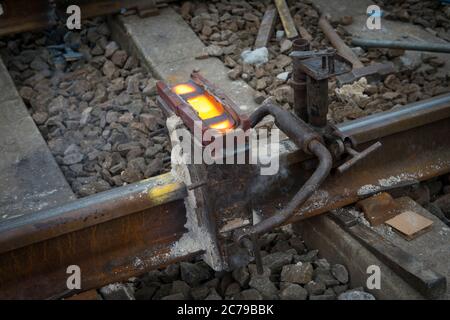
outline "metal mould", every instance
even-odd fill
[[[160,105],[167,114],[175,114],[180,117],[186,126],[197,139],[196,131],[201,132],[202,136],[201,141],[204,146],[211,142],[203,140],[203,135],[206,130],[211,129],[216,130],[218,134],[224,135],[228,132],[239,128],[245,131],[249,128],[249,124],[248,117],[240,112],[239,108],[224,94],[217,88],[198,73],[193,71],[191,78],[188,82],[171,86],[161,81],[157,83],[157,88],[159,96],[158,101]]]

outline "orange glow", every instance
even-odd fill
[[[172,90],[175,94],[182,95],[191,94],[189,98],[187,97],[182,97],[197,113],[199,118],[202,120],[206,120],[221,116],[225,113],[226,114],[224,109],[221,103],[220,103],[208,93],[202,90],[198,90],[194,85],[187,83],[179,84],[173,87]],[[220,131],[225,131],[234,127],[234,123],[230,119],[226,119],[218,122],[210,124],[209,127]]]
[[[186,84],[179,84],[174,87],[173,90],[176,94],[181,95],[191,93],[195,91],[196,89],[192,85]]]
[[[234,126],[233,125],[228,119],[225,120],[218,123],[212,124],[211,123],[210,128],[220,130],[225,130],[230,129]]]
[[[187,101],[193,108],[197,112],[199,116],[202,120],[206,120],[214,117],[219,116],[224,112],[223,107],[219,104],[212,98],[204,94],[197,96],[193,98],[187,99]]]

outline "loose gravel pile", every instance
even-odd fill
[[[264,273],[260,276],[256,271],[256,264],[251,264],[237,269],[232,272],[215,272],[202,261],[183,262],[171,265],[164,269],[152,271],[138,279],[132,279],[127,285],[133,290],[135,299],[142,300],[182,300],[186,299],[203,300],[220,300],[224,299],[255,300],[271,299],[292,300],[334,300],[375,299],[372,295],[359,288],[349,289],[349,274],[345,266],[338,264],[330,264],[326,259],[320,258],[318,250],[307,250],[300,236],[284,229],[264,235],[261,239]]]
[[[268,46],[269,58],[268,62],[258,66],[243,63],[242,52],[253,47],[261,20],[266,9],[273,1],[242,1],[222,0],[209,2],[195,1],[186,1],[176,8],[207,46],[206,56],[219,57],[230,70],[228,74],[231,80],[242,79],[256,90],[255,101],[259,103],[269,96],[275,97],[277,101],[287,109],[293,106],[293,91],[289,84],[289,77],[292,70],[291,59],[288,55],[292,48],[292,42],[285,38],[281,21],[276,25],[274,34]],[[337,123],[383,111],[450,91],[450,74],[437,74],[438,69],[447,62],[434,55],[424,54],[418,59],[413,59],[399,50],[384,50],[372,49],[365,51],[361,48],[353,48],[364,64],[372,62],[393,61],[402,72],[388,77],[385,81],[377,84],[364,85],[362,95],[349,100],[337,95],[335,82],[330,81],[330,104],[329,121]],[[302,1],[288,1],[292,17],[298,26],[303,26],[312,37],[311,44],[314,49],[320,49],[332,46],[318,27],[320,14],[308,0]],[[350,46],[350,37],[341,26],[352,23],[351,17],[345,17],[337,21],[330,21],[340,35]],[[420,5],[428,11],[434,7],[429,0]],[[441,21],[441,13],[434,17],[428,17],[434,21]],[[450,20],[445,18],[447,24]]]
[[[81,197],[107,190],[113,187],[135,182],[170,170],[170,144],[166,132],[163,114],[155,102],[156,80],[140,66],[140,62],[119,47],[117,43],[110,40],[110,30],[101,18],[84,23],[86,27],[79,32],[69,31],[62,25],[44,33],[25,33],[0,43],[2,57],[7,66],[20,94],[27,105],[32,116],[74,192]],[[63,56],[66,50],[81,54],[81,59],[73,61],[66,61]]]

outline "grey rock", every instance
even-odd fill
[[[262,260],[264,265],[268,267],[272,272],[280,272],[283,267],[284,266],[291,263],[293,256],[293,255],[288,253],[282,252],[275,252],[265,256]]]
[[[256,265],[252,263],[248,265],[248,269],[250,273],[251,277],[256,276],[270,277],[271,273],[271,271],[267,266],[263,266],[263,273],[262,275],[258,274]]]
[[[344,284],[348,283],[349,279],[349,275],[347,270],[346,267],[340,264],[336,264],[332,266],[331,271],[332,275],[341,283]]]
[[[281,281],[302,284],[306,284],[312,280],[313,272],[313,266],[309,263],[302,263],[298,264],[292,265],[287,265],[283,267],[281,274]]]
[[[172,283],[171,293],[172,295],[175,294],[181,293],[185,299],[189,299],[190,298],[190,294],[191,288],[186,282],[178,280],[177,280]]]
[[[276,39],[277,41],[281,41],[284,37],[285,35],[285,31],[283,30],[277,30],[276,33]]]
[[[214,57],[219,57],[223,55],[223,50],[220,46],[216,45],[208,45],[210,46],[206,47],[206,52],[209,56]]]
[[[156,175],[162,169],[163,165],[163,160],[160,158],[156,158],[152,160],[151,160],[146,169],[145,170],[144,174],[146,177],[150,177]]]
[[[147,84],[142,91],[142,93],[146,96],[152,96],[157,94],[157,90],[156,85],[157,81],[154,79],[149,79],[147,83]]]
[[[295,262],[313,262],[316,258],[319,252],[318,250],[312,250],[303,255],[297,256]]]
[[[208,295],[211,289],[205,286],[199,286],[201,287],[196,287],[191,290],[190,294],[193,300],[201,300],[205,299]]]
[[[255,289],[248,289],[242,291],[235,296],[235,300],[263,300],[263,298],[261,294]]]
[[[332,287],[332,288],[336,295],[338,295],[346,291],[347,291],[348,287],[348,285],[339,285]]]
[[[254,101],[259,104],[260,104],[266,99],[266,95],[264,93],[257,91],[256,91],[254,95]]]
[[[283,81],[287,81],[287,80],[289,76],[290,72],[286,71],[286,72],[279,73],[276,77],[278,77],[276,78]]]
[[[104,54],[106,58],[110,58],[119,48],[119,47],[115,41],[112,41],[108,43],[105,48],[105,54]]]
[[[48,114],[45,112],[35,112],[32,117],[35,122],[37,125],[41,125],[45,123],[46,122],[48,118]]]
[[[163,281],[168,282],[176,280],[179,277],[180,273],[180,269],[179,264],[177,264],[175,263],[168,266],[164,269],[160,277]]]
[[[281,290],[280,295],[280,299],[283,300],[306,300],[308,295],[308,292],[301,286],[297,284],[293,284],[291,283],[284,287],[286,288]]]
[[[146,113],[144,113],[139,116],[141,122],[143,122],[148,129],[148,130],[153,131],[157,130],[158,128],[158,121],[156,117],[154,115]]]
[[[122,50],[118,50],[112,55],[111,60],[115,65],[121,68],[123,67],[128,58],[128,55],[126,51]]]
[[[32,62],[30,65],[31,69],[38,71],[40,71],[47,70],[49,67],[47,63],[43,61],[40,57],[36,57]]]
[[[324,273],[319,273],[314,277],[314,281],[319,282],[323,282],[327,287],[332,286],[339,285],[340,283],[339,281],[335,279],[332,275]]]
[[[121,174],[121,178],[124,182],[131,183],[139,181],[143,179],[143,178],[142,174],[138,171],[134,169],[130,168],[126,168]]]
[[[207,300],[222,300],[222,298],[217,292],[215,289],[212,288],[211,287],[210,292],[206,298],[204,299]]]
[[[262,276],[253,276],[250,281],[249,284],[250,287],[257,290],[262,296],[265,299],[276,299],[278,298],[277,293],[277,289],[275,285],[269,279],[269,278]]]
[[[103,287],[99,290],[102,297],[106,300],[135,300],[132,289],[127,285],[120,283],[113,283]]]
[[[285,39],[280,42],[280,52],[283,53],[287,52],[288,51],[292,48],[293,44],[292,41],[288,40],[289,39]]]
[[[243,266],[236,269],[232,272],[233,279],[238,282],[241,287],[245,287],[248,285],[250,278],[250,276],[247,266]]]
[[[310,296],[309,300],[335,300],[336,298],[337,297],[333,294],[325,294],[321,295],[316,295]]]
[[[80,162],[83,160],[84,156],[82,153],[78,152],[72,152],[74,153],[70,153],[64,156],[63,160],[63,164],[68,165],[72,165]]]
[[[326,288],[325,284],[322,282],[309,281],[305,286],[306,291],[307,290],[310,295],[319,295],[325,292]]]
[[[172,294],[164,297],[160,299],[163,300],[186,300],[186,299],[182,293],[175,293],[177,294]]]
[[[116,72],[116,68],[114,64],[114,63],[109,60],[107,60],[104,64],[102,68],[102,71],[105,76],[110,79],[112,79],[115,72]]]
[[[273,94],[276,100],[280,103],[287,103],[285,102],[292,104],[293,102],[293,88],[289,85],[282,85],[273,91]]]
[[[269,53],[267,48],[266,47],[262,47],[254,50],[253,51],[249,50],[244,50],[241,55],[242,61],[243,59],[244,64],[255,65],[260,65],[268,62]]]
[[[136,300],[150,300],[153,296],[157,290],[159,288],[156,286],[144,286],[141,288],[136,290],[134,294]]]
[[[210,277],[210,273],[207,269],[196,264],[191,263],[187,262],[180,262],[181,279],[191,286],[193,286],[197,285],[206,280]]]
[[[237,80],[240,76],[242,72],[242,67],[239,65],[233,69],[229,70],[227,74],[229,78],[233,80]]]
[[[363,48],[359,47],[352,47],[351,49],[358,57],[362,56],[365,52]]]
[[[321,268],[323,270],[330,270],[330,266],[331,267],[329,263],[326,259],[320,258],[322,259],[318,259],[313,262],[313,265],[317,267],[317,268]]]
[[[152,300],[157,300],[161,299],[166,296],[170,295],[170,293],[172,285],[170,284],[162,284],[156,292],[152,298]],[[180,296],[184,298],[182,294],[179,295],[182,295]]]
[[[80,120],[79,122],[81,126],[83,126],[87,124],[89,122],[91,113],[93,108],[91,107],[87,107],[81,114]]]
[[[306,248],[303,241],[300,237],[292,237],[289,241],[290,246],[297,251],[298,254],[302,254],[306,249]],[[311,262],[309,261],[303,261],[306,262]]]
[[[132,56],[129,56],[123,68],[126,70],[131,70],[139,66],[139,61],[136,57]]]
[[[355,290],[351,290],[340,294],[338,297],[338,300],[376,300],[374,296],[372,294],[362,291]]]
[[[232,282],[234,283],[229,284],[225,291],[225,296],[233,296],[237,294],[241,291],[241,287],[240,286],[237,282]]]

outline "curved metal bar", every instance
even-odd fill
[[[267,232],[287,221],[294,213],[297,208],[310,198],[312,194],[316,191],[329,174],[332,166],[332,157],[329,151],[319,140],[316,133],[305,123],[275,104],[265,102],[262,106],[253,113],[250,117],[251,126],[253,127],[267,115],[270,114],[275,117],[275,122],[279,128],[289,136],[299,147],[306,146],[308,152],[317,157],[319,161],[317,168],[311,176],[295,195],[285,208],[278,213],[250,227],[238,230],[234,234],[234,240],[239,244],[243,239]]]

